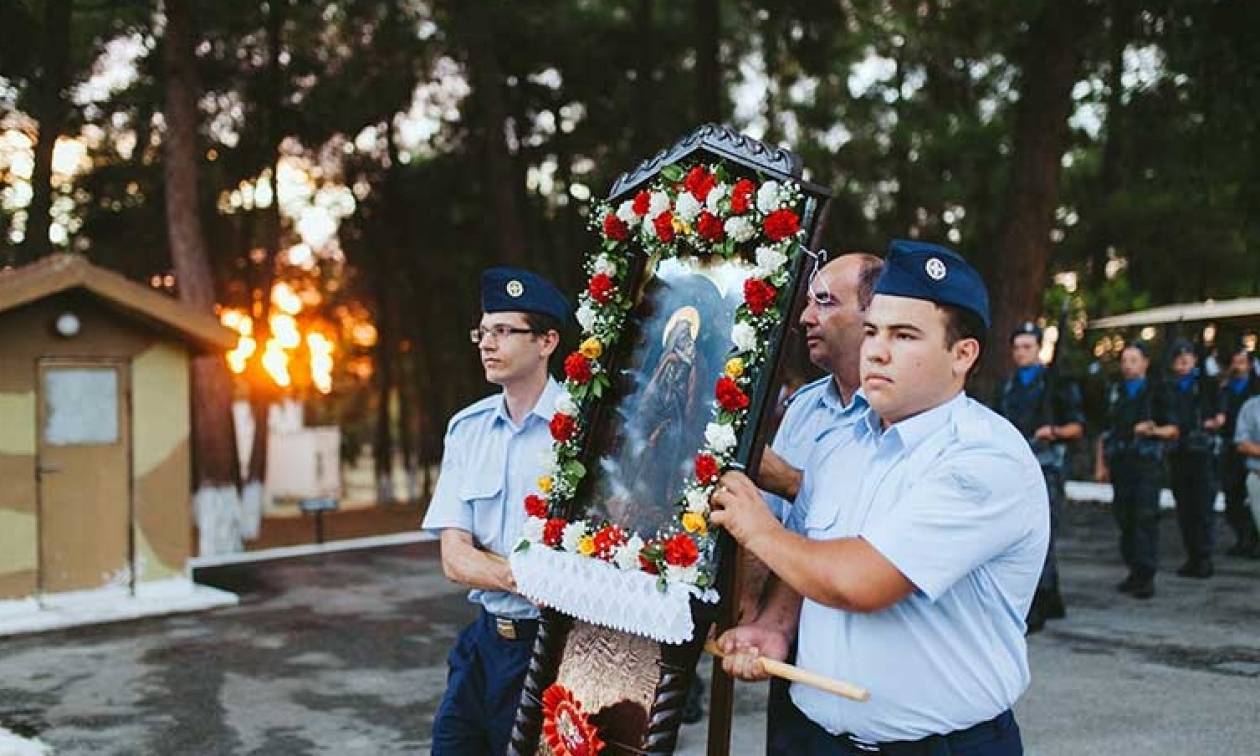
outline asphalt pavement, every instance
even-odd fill
[[[0,640],[0,728],[41,740],[57,754],[427,754],[432,716],[445,684],[445,656],[459,629],[474,615],[461,590],[442,577],[435,543],[425,543],[198,570],[197,580],[241,595],[240,607]],[[1171,512],[1163,520],[1163,566],[1154,600],[1142,602],[1116,593],[1111,586],[1123,576],[1115,554],[1115,530],[1103,506],[1078,502],[1070,506],[1060,555],[1069,614],[1029,640],[1034,683],[1016,709],[1029,755],[1191,753],[1247,755],[1260,754],[1260,561],[1219,557],[1216,577],[1205,582],[1175,577],[1181,551]],[[765,685],[739,684],[732,754],[763,751]],[[707,722],[682,728],[679,753],[704,754]]]

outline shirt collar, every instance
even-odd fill
[[[891,438],[896,439],[906,449],[911,449],[933,434],[947,423],[956,409],[966,401],[966,392],[960,391],[957,395],[941,404],[895,423],[887,429],[881,431],[881,421],[873,409],[866,413],[865,422],[856,423],[861,433],[873,433],[877,438],[882,434],[892,434]]]
[[[846,406],[834,378],[827,381],[826,389],[820,395],[819,402],[828,408],[842,415],[848,415],[864,409],[867,405],[866,398],[861,388],[857,389]]]
[[[546,422],[550,422],[555,412],[555,405],[556,399],[562,388],[552,377],[548,376],[547,382],[534,406],[526,417],[525,423],[529,422],[529,416],[536,416]],[[500,395],[500,399],[495,410],[496,419],[505,422],[511,427],[516,427],[512,422],[506,404],[506,393]]]

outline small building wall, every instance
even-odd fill
[[[0,599],[29,597],[38,590],[38,490],[36,481],[38,360],[44,357],[121,359],[131,362],[132,482],[135,537],[133,556],[138,581],[185,575],[190,533],[189,387],[188,350],[176,337],[168,337],[116,312],[85,291],[66,291],[0,314],[0,482],[0,582]],[[80,334],[68,339],[58,337],[51,328],[56,317],[67,310],[75,313],[81,322]]]

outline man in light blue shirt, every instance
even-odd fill
[[[1030,682],[1023,626],[1050,539],[1046,488],[1028,485],[1041,471],[1025,440],[1010,423],[962,393],[966,378],[978,361],[989,322],[988,295],[976,271],[952,251],[928,243],[893,242],[866,319],[861,356],[862,386],[871,406],[864,418],[810,459],[787,528],[780,527],[750,479],[728,472],[712,499],[713,519],[777,575],[762,613],[720,637],[727,671],[746,680],[765,678],[758,656],[782,659],[793,634],[798,637],[800,667],[829,676],[854,681],[870,689],[870,701],[859,704],[794,684],[791,698],[815,727],[805,753],[865,753],[876,747],[900,754],[966,753],[981,756],[1007,756],[1023,753],[1019,731],[1010,709]]]
[[[1255,523],[1260,529],[1260,396],[1255,396],[1243,403],[1237,417],[1234,439],[1237,454],[1245,460],[1247,472],[1246,484],[1251,509]]]
[[[787,409],[770,449],[766,450],[761,460],[759,482],[780,521],[786,521],[801,481],[801,471],[812,453],[821,444],[853,425],[868,405],[860,390],[859,353],[863,335],[862,322],[883,264],[881,258],[865,253],[848,253],[835,258],[817,270],[808,283],[808,300],[799,319],[811,363],[826,371],[826,375],[796,391],[789,399]],[[808,724],[790,700],[786,681],[772,679],[767,704],[766,754],[790,756],[799,753]],[[751,617],[757,613],[767,573],[764,565],[751,557],[745,575],[741,615]]]
[[[438,755],[501,754],[506,752],[538,624],[538,609],[519,594],[506,558],[525,519],[524,497],[538,492],[538,480],[545,472],[543,460],[553,443],[548,426],[560,388],[548,375],[548,360],[559,344],[559,330],[569,317],[568,302],[550,282],[528,271],[496,267],[482,274],[482,320],[470,335],[479,352],[488,382],[502,386],[502,392],[481,400],[459,412],[449,421],[440,475],[422,527],[440,533],[443,570],[449,579],[470,587],[469,600],[482,607],[476,620],[462,631],[448,658],[448,685],[434,720],[432,753]]]

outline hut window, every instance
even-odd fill
[[[45,415],[43,433],[45,442],[54,446],[114,444],[119,441],[117,371],[112,368],[59,368],[47,370],[44,375]]]

